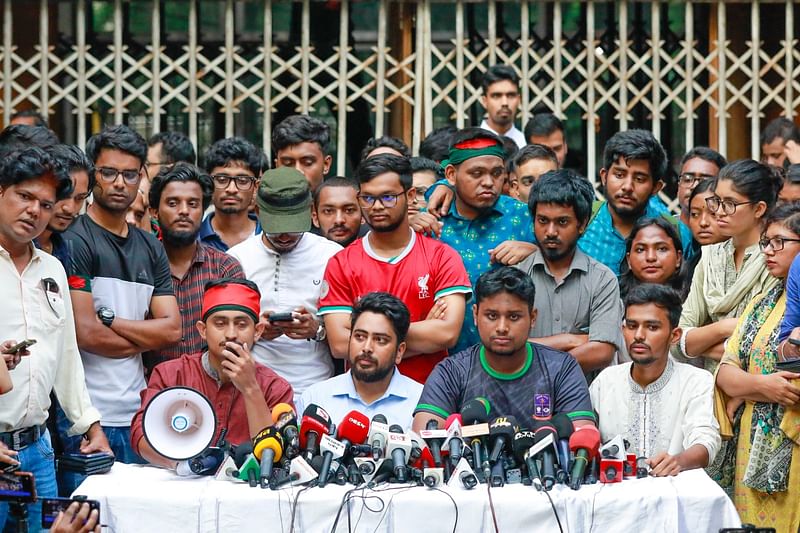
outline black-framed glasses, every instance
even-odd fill
[[[216,189],[227,189],[232,179],[235,183],[238,190],[250,190],[257,179],[253,176],[245,175],[232,176],[224,174],[216,174],[211,176]]]
[[[786,242],[800,242],[800,239],[780,237],[769,238],[764,237],[759,240],[759,246],[761,251],[765,251],[769,246],[776,252],[783,250]]]
[[[732,215],[736,212],[737,206],[758,203],[754,201],[735,202],[731,200],[723,200],[717,196],[713,196],[706,199],[706,205],[711,212],[716,213],[721,209],[725,215]]]
[[[695,187],[699,182],[711,179],[715,179],[716,177],[712,175],[703,174],[687,173],[689,172],[681,174],[678,178],[678,181],[680,185],[691,187]]]
[[[122,170],[110,167],[99,167],[95,170],[102,180],[107,183],[112,183],[116,181],[117,177],[121,175],[125,184],[132,185],[138,183],[140,174],[139,175],[139,170],[134,170],[130,169]]]
[[[393,194],[391,193],[387,193],[380,195],[372,195],[358,194],[358,200],[362,207],[371,208],[378,200],[386,208],[391,208],[396,205],[399,197],[405,194],[405,191]]]

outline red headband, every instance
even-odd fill
[[[203,299],[202,316],[202,320],[205,321],[209,315],[217,311],[230,310],[236,310],[246,312],[256,323],[259,321],[260,307],[260,296],[258,292],[244,285],[237,283],[227,283],[229,284],[215,286],[205,291]]]
[[[485,137],[480,137],[472,139],[466,140],[453,146],[454,148],[462,150],[465,149],[479,149],[497,146],[499,146],[497,141],[491,138]]]

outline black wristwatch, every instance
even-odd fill
[[[97,314],[98,317],[103,324],[110,328],[115,318],[115,313],[111,308],[103,306],[98,309]]]

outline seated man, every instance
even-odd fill
[[[590,390],[592,403],[599,414],[599,429],[604,442],[618,435],[629,441],[631,453],[646,457],[652,474],[658,476],[676,475],[683,470],[706,467],[713,459],[720,447],[719,425],[713,414],[713,377],[707,371],[673,361],[669,355],[670,345],[678,342],[682,332],[678,326],[681,310],[680,296],[672,288],[651,284],[636,286],[626,297],[623,334],[632,362],[606,368],[593,382]]]
[[[175,386],[185,386],[193,388],[205,395],[214,407],[217,420],[217,432],[212,442],[216,443],[223,429],[227,429],[226,440],[232,444],[239,444],[252,438],[260,431],[273,423],[270,409],[280,403],[292,403],[293,393],[290,385],[268,368],[255,362],[249,351],[265,326],[259,325],[260,293],[254,283],[246,280],[223,278],[208,283],[203,298],[202,318],[197,323],[197,328],[208,346],[208,351],[189,355],[159,364],[153,371],[147,388],[141,392],[141,406],[134,416],[131,425],[131,445],[138,454],[150,463],[170,468],[176,468],[176,462],[159,455],[145,439],[142,427],[143,412],[152,398],[163,389]]]
[[[450,414],[459,412],[465,403],[477,397],[484,397],[490,402],[492,414],[499,416],[515,416],[520,423],[532,423],[531,417],[547,418],[559,413],[566,413],[576,426],[593,424],[594,417],[585,378],[576,360],[570,354],[528,342],[528,333],[535,320],[534,300],[535,290],[532,280],[520,270],[510,267],[501,267],[481,275],[476,285],[473,315],[481,342],[440,362],[428,378],[415,411],[413,430],[422,430],[431,418],[441,425]]]
[[[410,427],[414,409],[422,390],[422,385],[400,373],[396,366],[401,361],[406,348],[406,336],[410,323],[410,312],[400,299],[387,293],[375,292],[366,295],[357,302],[351,314],[351,332],[348,347],[348,357],[350,368],[348,372],[312,386],[305,391],[297,407],[299,412],[312,403],[324,407],[337,424],[350,410],[358,410],[371,418],[376,414],[383,414],[391,424],[398,424],[405,428]]]

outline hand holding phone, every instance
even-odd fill
[[[274,313],[269,315],[268,320],[271,322],[290,322],[294,320],[294,314],[291,312],[284,312],[282,313]]]
[[[66,498],[40,498],[42,505],[42,528],[46,529],[50,528],[51,532],[100,531],[100,503],[96,500],[89,500],[84,496],[75,496],[74,499]]]
[[[4,348],[2,354],[15,354],[20,353],[20,355],[24,355],[21,352],[27,351],[27,348],[37,343],[36,339],[28,339],[23,341]]]

